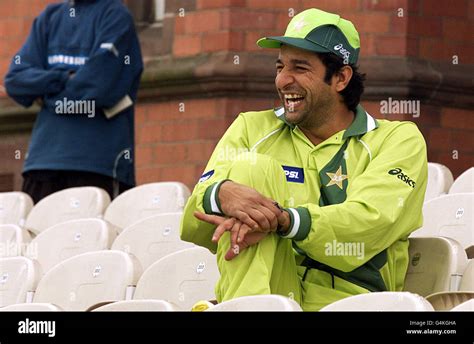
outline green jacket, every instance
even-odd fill
[[[408,263],[408,235],[422,225],[422,208],[427,181],[427,157],[425,141],[416,125],[410,122],[375,120],[359,105],[354,120],[350,127],[335,134],[315,147],[298,127],[293,127],[284,121],[283,109],[242,113],[229,128],[218,144],[201,178],[186,205],[181,226],[181,238],[216,251],[216,245],[210,241],[214,227],[193,218],[193,210],[212,212],[209,206],[214,201],[211,189],[216,183],[225,178],[233,154],[237,158],[239,152],[250,151],[268,155],[280,162],[285,172],[291,197],[285,206],[292,209],[292,229],[288,239],[292,240],[299,265],[327,272],[332,275],[334,286],[334,275],[359,291],[402,290]]]

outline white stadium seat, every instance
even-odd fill
[[[134,255],[140,262],[144,270],[157,260],[171,253],[195,246],[192,244],[181,240],[179,236],[182,213],[167,213],[152,216],[139,221],[123,230],[113,243],[112,249],[117,250],[121,250]]]
[[[411,237],[436,237],[440,236],[452,238],[456,240],[462,245],[465,250],[474,244],[474,219],[473,215],[474,211],[474,193],[464,193],[462,194],[452,194],[444,195],[426,202],[423,207],[423,226],[411,234]]]
[[[28,312],[32,312],[39,311],[37,312],[52,311],[61,311],[63,310],[59,307],[55,305],[47,303],[22,303],[18,304],[14,304],[6,307],[0,308],[0,311],[9,311]]]
[[[115,198],[105,212],[104,219],[113,224],[121,230],[133,224],[139,220],[161,213],[182,212],[190,193],[189,189],[184,184],[176,182],[160,182],[141,185],[127,191]]]
[[[457,241],[448,238],[435,237],[431,238],[409,238],[409,265],[405,280],[405,290],[425,297],[433,293],[448,291],[457,291],[468,262],[466,253]]]
[[[39,280],[41,273],[39,265],[36,262],[24,257],[0,258],[0,307],[8,306],[12,304],[30,302]]]
[[[211,252],[204,248],[200,247],[194,247],[173,253],[159,260],[153,264],[144,272],[137,285],[134,297],[135,300],[142,299],[156,299],[163,300],[174,303],[182,310],[189,310],[197,301],[215,299],[214,289],[219,277],[216,258]]]
[[[325,311],[432,311],[434,310],[430,303],[421,296],[407,292],[373,292],[371,293],[361,294],[345,298],[337,301],[327,306],[323,307],[320,311],[324,312]]]
[[[11,224],[0,225],[0,258],[18,256],[23,255],[27,245],[31,240],[30,233],[29,235],[28,231],[22,228],[17,225]]]
[[[474,167],[471,167],[460,175],[454,182],[450,188],[449,191],[450,194],[459,193],[473,193],[474,191]]]
[[[459,288],[460,291],[465,291],[474,292],[474,259],[470,259],[464,272]]]
[[[95,187],[77,187],[59,191],[48,196],[43,199],[34,206],[27,218],[25,227],[29,230],[36,234],[52,226],[65,221],[83,218],[101,218],[110,201],[110,197],[105,190]]]
[[[86,253],[72,257],[58,264],[45,274],[39,283],[33,299],[33,303],[51,303],[65,310],[85,310],[99,302],[124,300],[129,298],[141,272],[140,264],[132,256],[120,251],[97,251]]]
[[[236,298],[219,304],[206,310],[207,311],[302,311],[302,308],[298,304],[298,303],[291,299],[280,295],[257,295],[253,296],[248,296]]]
[[[444,165],[437,163],[428,162],[428,179],[426,191],[425,196],[425,202],[429,200],[437,197],[441,195],[446,194],[453,183],[453,176],[450,170]]]
[[[473,312],[474,310],[474,299],[469,299],[471,300],[466,301],[451,309],[451,311],[466,311]]]
[[[161,300],[128,300],[126,301],[120,301],[104,305],[93,310],[94,312],[99,311],[178,311],[181,309],[172,303]]]
[[[36,259],[41,265],[43,273],[45,273],[58,263],[73,256],[87,252],[109,249],[117,234],[115,228],[110,224],[103,220],[95,218],[88,218],[63,222],[53,226],[43,231],[32,240],[27,250],[26,256],[32,259]]]
[[[426,298],[433,306],[436,310],[449,310],[466,301],[474,298],[474,260],[470,259],[463,273],[459,287],[458,291],[444,292],[440,292],[432,294],[426,297]]]
[[[21,192],[2,192],[0,195],[0,224],[13,224],[23,227],[25,224],[26,219],[33,206],[33,202],[31,198],[28,194]]]

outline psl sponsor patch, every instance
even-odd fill
[[[282,166],[284,171],[285,171],[285,175],[288,182],[300,183],[304,183],[304,172],[303,168],[287,166]]]

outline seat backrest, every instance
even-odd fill
[[[473,193],[474,191],[474,167],[471,167],[460,175],[454,182],[450,188],[449,191],[450,194],[459,193]]]
[[[443,194],[446,194],[453,183],[453,176],[450,170],[444,165],[437,163],[428,162],[428,179],[426,191],[425,196],[425,201],[435,198]]]
[[[426,202],[423,207],[423,227],[412,233],[410,237],[435,237],[440,236],[452,238],[458,241],[465,249],[474,244],[474,228],[473,224],[474,219],[473,215],[474,211],[474,193],[466,193],[462,194],[452,194],[444,195]]]
[[[116,226],[121,230],[133,224],[139,220],[156,214],[174,212],[182,212],[185,204],[190,194],[189,190],[184,184],[176,182],[160,182],[141,185],[127,191],[115,198],[105,212],[104,218]]]
[[[97,308],[92,311],[180,311],[179,307],[169,302],[161,300],[128,300],[124,301],[120,301],[108,304]]]
[[[430,303],[421,296],[407,292],[373,292],[371,293],[361,294],[345,298],[335,302],[321,309],[321,311],[432,311],[434,310]]]
[[[22,255],[31,239],[30,235],[27,230],[22,228],[17,225],[9,224],[0,225],[0,258],[18,256]]]
[[[21,192],[2,192],[0,195],[0,224],[13,224],[21,226],[25,225],[26,218],[33,207],[33,201],[29,195],[25,193]]]
[[[85,310],[95,304],[105,301],[116,301],[126,299],[128,287],[134,287],[141,272],[140,264],[126,253],[119,251],[96,251],[81,254],[70,258],[58,264],[45,274],[38,285],[33,302],[54,304],[65,310]]]
[[[468,263],[465,269],[460,283],[459,290],[461,291],[474,292],[474,259],[469,259]]]
[[[248,296],[236,298],[219,304],[206,310],[207,311],[302,311],[302,308],[298,304],[298,303],[291,299],[280,295],[257,295],[253,296]]]
[[[36,234],[52,226],[62,222],[74,219],[87,218],[101,218],[110,201],[110,197],[107,192],[100,188],[94,187],[76,187],[59,191],[48,196],[43,199],[34,206],[27,218],[25,227]]]
[[[11,257],[0,259],[0,307],[18,303],[23,303],[31,300],[32,293],[34,292],[38,283],[41,273],[39,265],[36,262],[24,257]]]
[[[409,265],[405,280],[405,285],[404,290],[424,296],[438,292],[451,291],[457,291],[463,274],[467,264],[467,255],[459,243],[452,239],[440,237],[435,237],[431,238],[409,238]]]
[[[41,265],[43,273],[45,273],[58,263],[73,256],[87,252],[109,249],[117,234],[112,225],[103,220],[95,218],[89,218],[66,221],[53,226],[43,231],[37,236],[32,241],[28,247],[26,256],[32,259],[36,259]]]
[[[8,311],[29,312],[33,312],[38,311],[36,312],[53,311],[61,311],[63,310],[59,307],[55,305],[48,303],[22,303],[18,304],[13,304],[3,308],[0,308],[0,311]]]
[[[466,311],[473,312],[474,310],[474,299],[471,299],[467,301],[463,303],[462,303],[455,307],[450,310],[452,311]]]
[[[137,285],[134,299],[159,299],[174,303],[183,310],[190,310],[194,303],[201,300],[206,300],[215,299],[214,288],[219,276],[217,265],[216,258],[211,252],[204,248],[200,247],[195,247],[179,251],[162,258],[153,264],[144,272]]]
[[[179,236],[182,213],[166,213],[152,216],[139,221],[123,230],[113,243],[112,249],[117,250],[121,250],[134,255],[140,262],[145,271],[152,263],[169,254],[175,252],[195,246],[192,244],[181,240]]]

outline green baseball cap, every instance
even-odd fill
[[[360,48],[359,34],[351,22],[342,18],[338,15],[317,9],[308,9],[296,15],[289,23],[284,36],[274,36],[261,38],[257,41],[257,45],[263,48],[280,48],[281,44],[289,45],[306,50],[322,53],[330,52],[342,57],[345,64],[354,64],[357,62]]]

